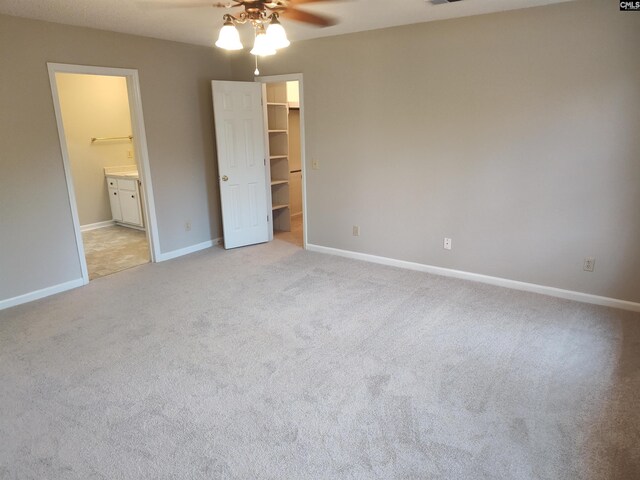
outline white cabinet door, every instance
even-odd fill
[[[136,191],[129,191],[119,190],[120,204],[122,216],[122,222],[128,223],[136,225],[141,225],[140,204],[137,193]]]
[[[212,86],[221,198],[224,241],[224,245],[227,249],[269,241],[268,222],[267,216],[270,208],[267,204],[267,184],[265,158],[264,122],[262,104],[262,84],[254,82],[213,81]]]
[[[115,188],[109,188],[108,191],[113,220],[118,221],[122,221],[122,213],[120,204],[120,200],[118,190]]]

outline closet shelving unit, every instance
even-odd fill
[[[277,231],[291,231],[291,225],[289,170],[289,151],[288,140],[289,130],[288,119],[289,107],[287,101],[286,82],[266,84],[266,100],[269,157],[270,165],[273,228]]]

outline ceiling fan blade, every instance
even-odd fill
[[[185,8],[222,7],[228,8],[240,5],[237,1],[216,2],[209,0],[210,1],[202,0],[198,1],[198,0],[193,1],[165,0],[156,1],[150,0],[138,0],[136,3],[144,8],[151,9],[162,9]]]
[[[337,22],[336,20],[330,17],[322,16],[314,14],[293,8],[289,7],[280,14],[283,17],[300,22],[307,23],[322,27],[327,27],[335,25]]]
[[[342,0],[289,0],[289,4],[293,6],[307,3],[324,2],[329,2],[340,1]]]

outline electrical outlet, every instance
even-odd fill
[[[319,161],[317,159],[313,159],[312,162],[312,169],[315,170],[319,170],[320,168]]]
[[[583,270],[588,272],[592,272],[594,271],[595,263],[595,258],[593,257],[587,257],[584,259]]]
[[[353,228],[353,236],[360,236],[360,227],[356,225],[354,225]]]
[[[443,248],[447,250],[451,250],[452,248],[452,239],[450,238],[445,237],[444,240],[443,244]]]
[[[187,220],[185,223],[185,231],[191,231],[192,225],[190,220]]]

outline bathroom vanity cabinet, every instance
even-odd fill
[[[106,177],[107,185],[113,219],[116,223],[130,227],[144,228],[144,222],[140,197],[140,184],[137,175],[110,175]]]

